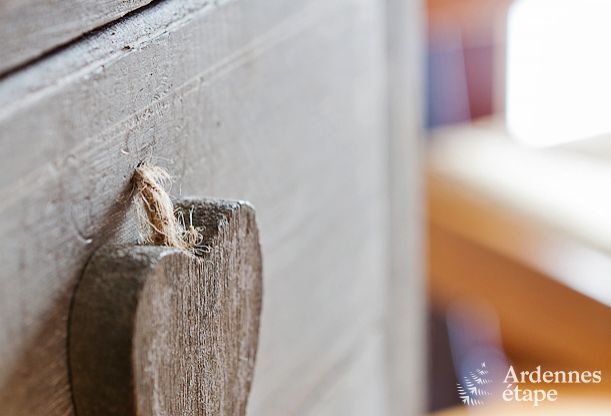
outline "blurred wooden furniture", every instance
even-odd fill
[[[611,163],[606,159],[597,158],[572,148],[538,149],[526,148],[506,136],[501,125],[493,121],[485,121],[469,126],[450,128],[436,132],[431,145],[428,172],[429,245],[429,288],[435,308],[445,308],[454,301],[479,299],[489,303],[499,315],[505,349],[515,362],[525,365],[546,365],[553,368],[590,368],[611,371],[611,194]],[[611,381],[607,378],[599,387],[611,392]]]
[[[539,415],[544,416],[570,416],[574,415],[593,416],[607,416],[611,407],[611,400],[591,397],[578,398],[572,397],[562,399],[562,406],[559,402],[549,405],[541,405],[537,408],[530,405],[508,405],[505,403],[495,406],[476,408],[459,407],[450,409],[435,413],[434,416],[466,416],[476,414],[506,416],[535,416]]]

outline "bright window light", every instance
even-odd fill
[[[611,0],[517,0],[511,8],[508,19],[506,116],[508,128],[515,137],[533,146],[546,146],[600,135],[611,132]]]

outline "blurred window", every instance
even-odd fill
[[[533,146],[543,146],[596,136],[611,132],[611,115],[609,111],[611,96],[611,0],[518,0],[511,7],[508,19],[507,47],[506,114],[508,128],[515,137]]]

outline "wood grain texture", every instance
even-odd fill
[[[167,0],[147,8],[85,38],[70,47],[0,81],[0,137],[2,174],[0,178],[0,277],[0,413],[14,415],[73,415],[66,358],[66,329],[71,295],[89,257],[100,245],[136,242],[138,226],[130,193],[133,170],[142,160],[163,166],[175,177],[172,196],[195,195],[249,200],[256,206],[266,276],[259,349],[249,411],[251,415],[309,415],[335,408],[344,409],[355,395],[368,406],[355,407],[351,416],[370,415],[370,409],[384,409],[388,402],[387,356],[384,348],[371,349],[371,342],[387,324],[389,218],[385,19],[383,4],[375,0],[278,0],[218,2]],[[409,192],[402,185],[397,192]]]
[[[132,11],[149,3],[152,0],[83,0],[61,1],[31,0],[0,0],[0,55],[3,59],[0,63],[0,75],[5,72],[36,58],[50,50],[77,38],[83,34],[119,18]]]
[[[111,245],[98,250],[88,264],[77,291],[71,314],[69,343],[71,379],[77,414],[90,416],[127,415],[244,415],[252,381],[257,347],[262,296],[262,263],[254,210],[245,203],[220,200],[187,200],[178,203],[179,209],[204,236],[197,248],[197,256],[175,248],[147,246]]]

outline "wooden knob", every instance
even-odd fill
[[[257,347],[262,296],[262,266],[257,227],[252,207],[242,202],[215,200],[184,200],[176,205],[203,235],[203,241],[197,247],[197,256],[174,248],[151,246],[110,246],[100,249],[91,259],[75,294],[70,323],[69,353],[72,387],[77,414],[81,416],[114,415],[244,415],[252,381]]]

